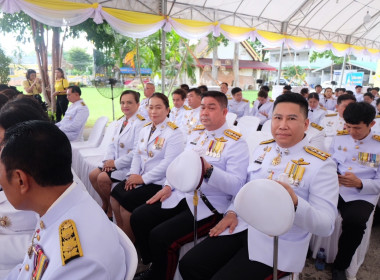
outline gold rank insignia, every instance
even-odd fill
[[[334,113],[330,114],[326,114],[325,117],[330,117],[337,116],[337,113]]]
[[[380,142],[380,135],[374,135],[371,137],[375,140]]]
[[[344,135],[348,135],[348,131],[346,130],[338,130],[337,133],[338,136]]]
[[[87,105],[83,102],[81,102],[82,106],[86,106]]]
[[[63,266],[75,258],[82,257],[83,255],[78,233],[77,232],[76,226],[73,220],[64,220],[61,224],[59,228],[59,236],[61,252],[62,264]]]
[[[151,122],[149,122],[145,124],[144,127],[148,126],[153,123]]]
[[[204,125],[198,125],[194,127],[193,130],[194,131],[200,130],[204,130],[205,129]]]
[[[271,139],[267,140],[260,142],[260,145],[267,144],[269,144],[275,142],[275,139]]]
[[[235,131],[230,129],[226,129],[224,132],[225,135],[235,140],[236,141],[240,139],[242,135],[242,134],[239,133]]]
[[[183,106],[185,110],[192,110],[192,108],[188,107],[190,106],[185,105]]]
[[[145,119],[142,115],[138,114],[136,116],[139,120],[144,121],[145,121]]]
[[[249,103],[248,102],[250,101],[248,100],[243,98],[242,101]]]
[[[331,156],[332,155],[328,153],[311,146],[305,146],[304,149],[306,152],[314,156],[323,160],[325,160]]]
[[[318,129],[316,130],[322,131],[324,128],[321,126],[313,122],[311,124],[312,127]]]
[[[226,98],[229,100],[230,100],[234,99],[231,97]]]
[[[167,124],[170,128],[174,130],[178,128],[178,127],[175,123],[171,122],[168,122]]]
[[[375,118],[380,118],[380,115],[376,115]]]
[[[268,100],[271,102],[274,102],[274,100],[272,99]]]
[[[216,140],[222,142],[226,142],[229,140],[225,139],[224,139],[223,135],[222,137],[218,138],[215,137]]]

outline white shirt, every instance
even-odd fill
[[[261,105],[259,101],[260,100],[257,100],[254,102],[253,107],[251,111],[251,115],[255,116],[259,118],[260,118],[260,123],[261,125],[266,121],[270,119],[271,119],[272,114],[273,106],[274,103],[268,99],[267,100],[264,104]],[[269,116],[264,116],[263,114],[260,113],[265,113]]]
[[[184,119],[186,113],[191,110],[191,108],[185,105],[184,105],[179,108],[173,107],[170,112],[169,119],[169,120],[177,125],[177,126],[181,127],[183,126],[185,121],[184,122],[185,117]]]
[[[245,99],[242,99],[242,101],[238,102],[234,99],[228,101],[228,111],[236,114],[238,119],[244,116],[248,116],[250,111],[249,100]]]
[[[309,121],[318,124],[319,126],[326,113],[326,111],[318,107],[315,109],[311,109],[309,106],[308,117]]]

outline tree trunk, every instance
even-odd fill
[[[236,87],[240,86],[239,85],[239,49],[240,43],[235,43],[234,46],[234,57],[233,66],[234,78],[234,82],[233,86]]]
[[[214,46],[213,49],[212,66],[212,74],[213,82],[212,80],[213,85],[219,85],[215,82],[218,81],[218,68],[215,64],[217,59],[218,59],[218,46]]]
[[[55,69],[60,68],[61,66],[61,56],[60,35],[60,28],[53,28],[52,47],[52,67],[51,71],[52,71],[51,79],[51,83],[50,90],[51,88],[51,93],[52,95],[55,91],[54,87],[55,83]],[[56,112],[56,100],[54,97],[50,96],[51,100],[51,108],[52,112]]]
[[[139,75],[140,81],[144,90],[145,87],[144,84],[142,77],[141,71],[140,58],[139,40],[140,39],[136,39],[136,65],[137,71],[135,72]]]

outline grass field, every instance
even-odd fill
[[[82,98],[89,108],[90,114],[85,127],[92,127],[97,119],[102,116],[107,116],[111,122],[113,118],[112,115],[112,101],[101,96],[98,92],[95,87],[85,87],[81,89],[82,91]],[[257,98],[257,91],[243,91],[243,97],[251,101],[251,102]],[[116,119],[122,116],[122,114],[119,103],[119,98],[114,99],[115,111],[115,117]],[[172,101],[170,97],[170,104],[172,107]],[[140,92],[142,95],[143,97],[143,92]],[[21,87],[19,90],[23,90]]]

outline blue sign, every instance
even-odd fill
[[[362,85],[363,83],[364,73],[362,72],[350,72],[352,73],[347,73],[346,78],[346,83],[345,81],[346,86],[351,85]]]
[[[121,73],[124,74],[136,74],[136,70],[134,68],[128,67],[121,67],[120,70]],[[140,70],[141,74],[146,75],[151,75],[152,71],[150,68],[141,68]]]

